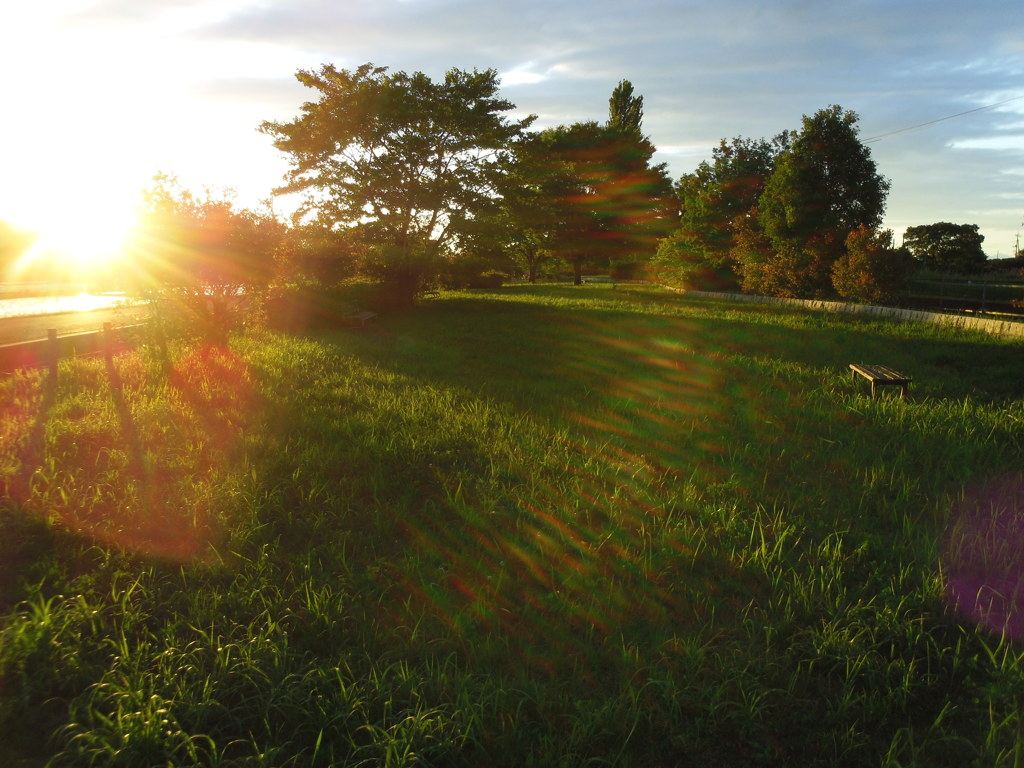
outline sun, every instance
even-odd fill
[[[40,245],[52,249],[57,257],[67,265],[79,271],[99,270],[107,268],[120,257],[128,237],[134,225],[135,217],[131,211],[113,210],[100,207],[95,210],[87,208],[78,211],[66,212],[57,222],[51,222],[41,231]]]
[[[16,280],[43,280],[60,283],[97,284],[107,282],[114,278],[137,220],[135,205],[117,195],[98,195],[91,198],[85,195],[67,204],[50,207],[44,210],[27,210],[15,219],[17,226],[35,236],[32,244],[13,264],[8,278]]]

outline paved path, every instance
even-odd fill
[[[133,324],[144,321],[148,315],[148,307],[124,307],[126,308],[104,309],[80,312],[68,312],[56,314],[13,317],[0,319],[0,345],[47,338],[47,330],[56,328],[60,336],[84,332],[101,330],[105,322],[111,322],[115,327]]]

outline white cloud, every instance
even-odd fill
[[[513,87],[521,85],[534,85],[548,79],[550,75],[549,72],[537,72],[535,62],[528,62],[517,66],[507,71],[499,73],[500,80],[502,87]]]
[[[1024,134],[1017,135],[985,137],[979,138],[957,140],[949,144],[953,149],[971,149],[997,151],[1024,152]]]

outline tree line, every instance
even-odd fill
[[[736,290],[788,297],[839,297],[868,302],[893,301],[914,266],[967,273],[985,266],[978,226],[943,223],[909,228],[900,246],[881,225],[890,182],[880,174],[867,146],[859,140],[858,115],[834,104],[802,119],[801,126],[768,139],[724,138],[705,162],[673,183],[643,127],[643,99],[625,79],[611,93],[606,121],[585,121],[534,131],[535,116],[509,118],[516,105],[500,97],[496,70],[451,70],[440,80],[367,64],[349,71],[327,64],[295,75],[314,95],[291,121],[265,121],[259,128],[289,160],[289,170],[274,195],[295,195],[302,201],[288,222],[272,212],[236,208],[228,195],[200,195],[181,189],[172,176],[158,175],[143,199],[144,223],[117,276],[139,290],[170,290],[204,308],[213,326],[233,295],[266,296],[291,286],[326,288],[357,279],[373,285],[376,303],[407,304],[426,288],[483,285],[513,273],[534,281],[547,266],[564,265],[578,284],[589,267],[622,276],[644,276],[684,287]],[[0,228],[0,255],[16,253],[26,240],[17,230]]]
[[[843,298],[861,302],[887,303],[897,299],[911,271],[920,268],[946,273],[971,274],[983,270],[986,259],[977,225],[940,223],[907,228],[901,245],[895,246],[892,231],[880,228],[890,184],[878,171],[867,146],[858,139],[857,114],[834,105],[803,118],[800,130],[784,132],[769,140],[738,138],[721,141],[708,160],[678,181],[676,188],[680,206],[680,226],[659,244],[654,263],[663,276],[690,287],[742,291],[789,298]]]

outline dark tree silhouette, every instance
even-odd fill
[[[914,258],[924,266],[939,272],[963,274],[972,274],[982,270],[988,258],[981,247],[985,237],[979,233],[979,225],[940,222],[933,224],[908,227],[905,232],[903,242]]]

